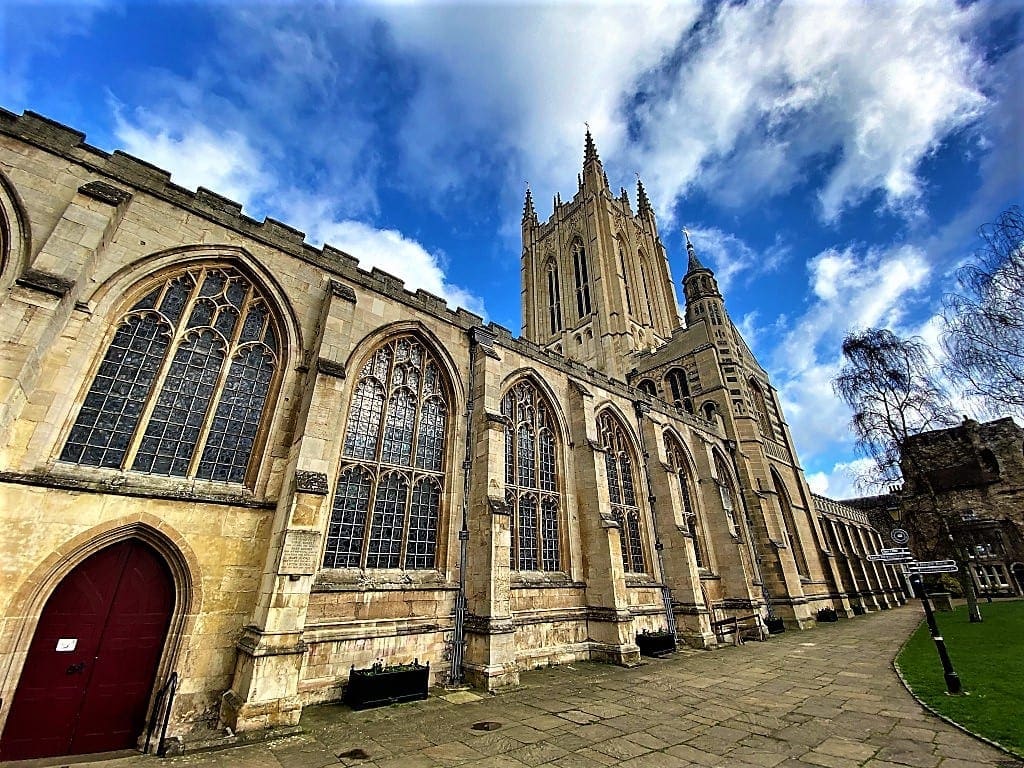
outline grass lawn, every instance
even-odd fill
[[[973,732],[993,740],[1024,757],[1024,600],[979,604],[984,620],[981,624],[969,624],[965,605],[952,612],[936,612],[937,621],[953,664],[969,696],[947,696],[941,665],[926,623],[921,624],[897,658],[897,664],[915,694],[930,706]]]

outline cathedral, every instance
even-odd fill
[[[519,336],[381,271],[360,269],[358,255],[305,243],[303,233],[272,219],[253,221],[238,204],[209,190],[188,191],[142,159],[89,146],[84,135],[33,113],[0,112],[0,732],[0,760],[149,748],[159,731],[182,749],[295,726],[305,705],[341,699],[352,667],[429,661],[431,684],[499,691],[518,684],[520,671],[579,660],[639,664],[638,637],[658,632],[694,649],[813,626],[821,611],[846,616],[888,608],[906,599],[898,576],[867,557],[885,545],[862,511],[811,495],[776,390],[731,320],[713,272],[688,240],[681,306],[645,188],[613,194],[589,130],[576,193],[541,222],[528,189],[522,219],[522,328]]]

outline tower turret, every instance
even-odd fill
[[[686,324],[689,326],[701,320],[705,320],[713,325],[722,325],[725,317],[724,301],[717,284],[713,271],[702,264],[690,239],[688,231],[683,229],[688,259],[688,270],[682,281],[686,303]]]

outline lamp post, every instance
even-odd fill
[[[951,695],[957,695],[962,693],[962,685],[960,679],[951,662],[942,636],[939,631],[930,602],[925,592],[923,581],[921,574],[917,573],[911,577],[911,581],[917,593],[922,602],[930,632],[942,664],[947,690]]]

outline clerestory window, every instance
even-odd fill
[[[276,319],[260,289],[233,267],[211,264],[171,275],[152,287],[121,317],[60,455],[60,460],[81,465],[122,469],[165,476],[190,477],[240,484],[249,479],[262,424],[276,388],[280,363],[279,332]]]
[[[524,379],[515,384],[502,399],[501,410],[507,421],[505,429],[505,489],[511,517],[510,566],[512,570],[529,571],[561,571],[561,551],[559,525],[560,501],[554,425],[549,405],[533,383]]]
[[[351,399],[323,561],[324,568],[417,569],[435,569],[438,529],[445,482],[446,447],[448,428],[448,388],[438,363],[415,337],[406,335],[390,340],[376,349],[359,371]]]

